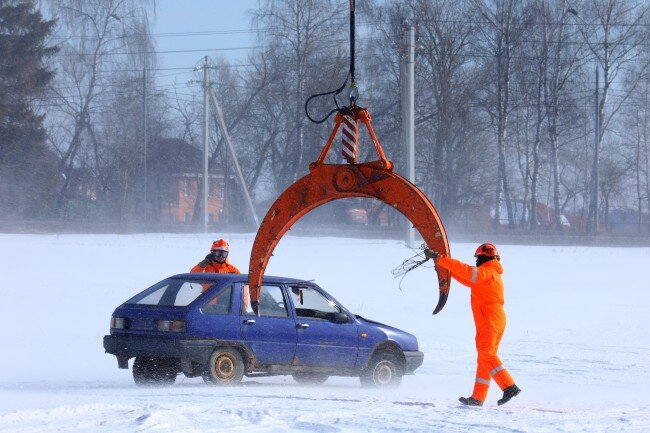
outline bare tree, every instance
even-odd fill
[[[426,150],[431,162],[427,171],[432,173],[433,197],[443,215],[451,216],[460,211],[459,198],[461,194],[459,172],[467,172],[470,168],[476,152],[468,152],[464,132],[472,126],[473,117],[471,101],[476,97],[475,75],[476,69],[472,64],[469,57],[471,44],[476,32],[472,11],[464,4],[450,4],[444,1],[433,1],[415,0],[408,3],[418,22],[418,67],[417,72],[424,86],[422,93],[417,93],[420,99],[428,98],[428,102],[421,107],[420,122],[426,120],[432,123],[432,138]]]
[[[488,101],[487,109],[496,127],[497,153],[498,158],[495,194],[494,217],[495,227],[499,225],[501,219],[500,212],[502,196],[505,201],[509,227],[514,229],[515,221],[506,158],[506,151],[508,139],[508,116],[510,112],[511,84],[510,85],[512,61],[520,33],[521,19],[521,0],[494,0],[489,2],[474,1],[473,4],[487,24],[481,27],[482,39],[487,42],[486,50],[490,52],[489,60],[486,66],[492,79],[490,92],[492,97]]]
[[[650,102],[647,97],[650,89],[646,70],[646,77],[638,83],[637,90],[629,97],[629,104],[624,111],[625,117],[623,134],[631,149],[629,157],[630,164],[633,168],[634,176],[635,204],[637,215],[637,232],[641,234],[644,230],[644,213],[650,214],[650,185],[648,159],[650,136]],[[637,70],[632,69],[632,77],[636,76]]]
[[[282,188],[297,179],[298,175],[304,168],[306,154],[304,108],[308,84],[322,83],[323,71],[329,69],[341,58],[336,56],[337,48],[348,39],[339,35],[347,35],[346,17],[347,3],[330,0],[323,1],[305,0],[268,0],[254,13],[253,26],[260,31],[260,43],[266,46],[265,50],[273,71],[282,80],[277,80],[275,88],[277,109],[282,113],[286,132],[285,144],[275,143],[279,146],[272,148],[271,159],[278,178],[278,187]],[[334,75],[340,82],[344,75],[339,73]],[[340,72],[340,62],[337,68]]]
[[[598,213],[599,167],[603,138],[613,119],[627,100],[643,74],[639,74],[628,85],[623,94],[610,103],[610,90],[623,76],[629,65],[637,61],[636,56],[639,52],[645,38],[642,24],[647,16],[649,5],[645,2],[614,0],[589,0],[584,3],[587,19],[578,19],[583,36],[597,63],[597,68],[602,69],[603,75],[602,89],[597,89],[600,95],[597,111],[598,125],[594,147],[589,209],[588,231],[597,232]],[[646,60],[642,70],[646,69],[648,64]],[[586,25],[591,20],[595,25]]]
[[[50,0],[50,8],[60,24],[58,35],[63,39],[59,56],[59,73],[53,88],[59,112],[52,117],[53,122],[59,122],[67,127],[58,129],[67,138],[53,142],[61,157],[58,170],[66,177],[57,199],[57,212],[62,213],[74,182],[75,167],[93,164],[101,190],[107,190],[106,176],[101,174],[101,157],[93,117],[99,104],[110,95],[111,73],[125,67],[132,68],[136,65],[143,67],[153,64],[151,38],[148,32],[147,16],[146,11],[150,3],[131,0]]]

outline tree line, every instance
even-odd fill
[[[505,229],[597,232],[611,229],[615,217],[627,216],[634,231],[647,234],[650,230],[649,100],[650,81],[648,77],[650,17],[647,2],[627,0],[487,0],[407,0],[399,2],[357,1],[356,63],[361,105],[369,107],[378,138],[398,170],[405,165],[401,141],[400,62],[405,53],[401,40],[405,24],[416,28],[416,184],[433,200],[447,226],[467,226],[479,212],[486,212],[493,226]],[[165,177],[183,170],[201,173],[203,109],[202,88],[163,84],[164,77],[178,72],[157,67],[156,35],[151,32],[157,3],[132,0],[0,0],[0,219],[50,219],[68,221],[158,222],[165,197]],[[309,96],[339,87],[349,71],[348,2],[340,0],[264,0],[251,12],[250,31],[257,35],[256,46],[241,63],[212,57],[210,73],[250,191],[258,203],[270,200],[305,173],[309,163],[317,159],[333,123],[313,124],[305,118],[304,103]],[[223,134],[211,121],[209,171],[223,175],[227,218],[236,223],[245,212]],[[315,118],[333,109],[332,98],[317,98],[309,109]],[[373,158],[373,150],[362,138],[361,159]]]

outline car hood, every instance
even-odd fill
[[[362,326],[367,326],[381,331],[385,334],[387,339],[394,341],[400,345],[404,351],[418,351],[418,342],[416,337],[409,333],[394,327],[356,315],[357,318]]]

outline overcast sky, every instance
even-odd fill
[[[249,50],[233,48],[251,47],[255,45],[255,35],[248,31],[250,24],[250,10],[257,8],[258,0],[157,0],[157,9],[153,31],[158,53],[158,74],[160,84],[183,83],[197,77],[190,71],[174,70],[169,68],[191,68],[202,62],[205,54],[214,59],[222,56],[234,62],[244,62]]]

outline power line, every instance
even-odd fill
[[[112,51],[99,53],[99,56],[116,55],[133,55],[156,54],[163,54],[201,52],[222,51],[250,50],[262,47],[258,46],[249,46],[247,47],[230,47],[208,48],[195,49],[173,50],[166,50],[140,51],[122,52]],[[95,53],[69,53],[69,55],[80,56],[95,56]],[[68,53],[64,53],[64,55],[68,55]]]
[[[227,36],[239,34],[253,34],[266,33],[285,30],[281,27],[265,27],[263,28],[247,28],[216,30],[194,31],[165,32],[157,33],[134,33],[122,35],[120,39],[135,37],[149,36],[154,38],[161,37],[215,36],[222,35]],[[524,25],[528,27],[556,26],[573,27],[588,27],[601,28],[603,24],[596,22],[592,23],[582,22],[553,22],[541,23],[528,21],[524,23],[515,21],[513,24],[518,25]],[[495,24],[486,20],[452,19],[420,19],[413,20],[418,24],[431,24],[435,23],[452,24],[491,25]],[[367,27],[372,27],[381,24],[394,24],[399,21],[388,18],[382,19],[375,19],[361,18],[356,21],[356,26]],[[610,23],[609,27],[646,27],[650,28],[650,23],[634,22],[621,22],[619,23]],[[93,41],[98,38],[90,36],[78,36],[74,35],[66,36],[55,36],[50,39],[68,40],[72,39]],[[347,18],[332,19],[333,23],[339,21],[341,26],[347,25]]]

